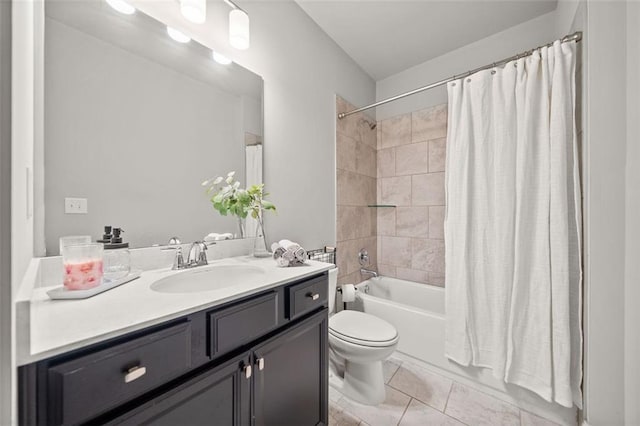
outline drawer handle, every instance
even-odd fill
[[[125,375],[124,378],[125,383],[128,383],[134,381],[138,379],[146,374],[146,367],[135,366],[135,367],[130,368]]]
[[[265,363],[264,357],[262,357],[256,360],[258,365],[258,368],[261,372],[264,369]]]
[[[245,376],[248,380],[252,375],[252,369],[251,365],[247,365],[243,368]]]
[[[306,297],[308,297],[312,299],[312,300],[316,300],[319,299],[320,295],[316,293],[312,293],[310,292],[306,294]]]

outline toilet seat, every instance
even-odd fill
[[[330,317],[329,322],[329,334],[336,338],[356,345],[374,347],[386,347],[396,344],[398,339],[398,333],[394,326],[383,320],[375,316],[358,311],[344,310]]]

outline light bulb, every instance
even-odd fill
[[[200,24],[205,22],[206,18],[206,0],[180,0],[180,9],[183,16],[188,20],[194,23]]]
[[[249,18],[245,11],[238,9],[233,9],[229,15],[229,39],[231,46],[241,50],[249,49],[250,44],[250,37]]]
[[[218,63],[223,65],[227,65],[231,64],[232,60],[223,55],[217,52],[213,51],[212,54],[214,60]]]
[[[167,26],[167,32],[170,37],[174,40],[180,43],[187,43],[192,39],[181,32],[171,27]]]
[[[135,13],[136,9],[131,5],[125,1],[123,0],[106,0],[107,4],[109,4],[112,8],[121,13],[129,15]]]

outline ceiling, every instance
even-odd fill
[[[348,1],[316,0],[296,0],[300,7],[351,57],[373,78],[377,81],[458,48],[554,10],[558,0],[450,0],[446,1],[418,0],[411,1],[401,0],[352,0]]]

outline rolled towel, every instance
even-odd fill
[[[307,254],[305,250],[298,244],[289,240],[280,240],[279,245],[286,249],[289,252],[293,253],[294,259],[300,262],[304,262],[307,258]]]

